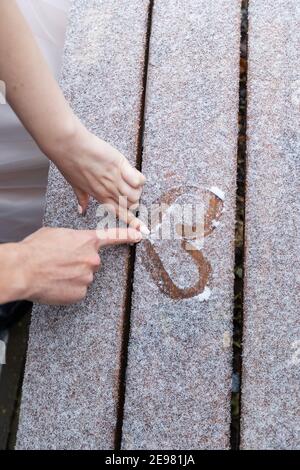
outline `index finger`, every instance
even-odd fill
[[[98,247],[101,248],[114,245],[125,244],[137,243],[142,240],[143,236],[141,232],[132,228],[112,228],[110,229],[99,229],[95,231],[98,242]]]

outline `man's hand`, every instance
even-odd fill
[[[142,239],[141,233],[133,229],[89,230],[75,230],[59,228],[42,228],[16,245],[18,254],[19,265],[13,268],[18,271],[19,286],[23,286],[22,291],[22,298],[45,304],[60,305],[72,304],[81,300],[86,296],[88,287],[93,281],[93,276],[102,263],[98,251],[105,246],[127,243],[136,243]]]

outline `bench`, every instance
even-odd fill
[[[147,205],[167,197],[171,199],[197,188],[208,201],[205,211],[205,237],[203,249],[190,257],[178,243],[164,241],[155,256],[152,244],[144,240],[137,248],[119,247],[102,250],[103,269],[98,273],[85,301],[70,307],[34,306],[32,316],[16,449],[229,449],[231,435],[232,347],[234,296],[236,197],[240,59],[241,0],[186,0],[143,0],[92,2],[73,0],[67,37],[61,83],[65,94],[74,110],[92,132],[114,145],[145,173],[148,181],[141,202]],[[299,267],[299,119],[300,109],[299,28],[300,12],[297,0],[249,0],[248,147],[247,153],[243,343],[240,422],[241,448],[300,448],[298,412],[300,402],[299,381],[300,342]],[[96,228],[98,203],[92,202],[85,217],[78,216],[72,190],[53,165],[49,175],[45,225],[78,228]],[[220,208],[215,221],[211,212],[211,202]]]

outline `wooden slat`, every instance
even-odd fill
[[[103,267],[84,302],[68,308],[59,308],[36,306],[33,314],[30,336],[17,447],[21,449],[111,449],[114,444],[116,421],[121,340],[123,327],[128,265],[128,248],[120,247],[103,251]],[[134,163],[137,151],[137,145],[149,0],[133,0],[124,3],[117,0],[91,1],[74,0],[70,17],[65,54],[62,84],[65,93],[75,111],[92,132],[116,146]],[[95,228],[97,223],[95,203],[90,207],[86,218],[81,218],[77,215],[76,202],[71,190],[57,171],[52,166],[50,174],[47,202],[46,225],[80,228]]]
[[[163,195],[181,193],[195,193],[195,185],[202,196],[209,194],[211,202],[224,207],[215,230],[209,229],[213,215],[209,213],[206,219],[206,232],[212,232],[205,239],[202,255],[196,250],[195,260],[184,252],[177,241],[156,242],[155,247],[162,261],[164,269],[146,240],[138,247],[134,278],[133,305],[127,374],[123,442],[123,449],[154,449],[229,448],[231,373],[232,352],[230,342],[232,329],[234,235],[239,64],[240,0],[188,0],[184,2],[173,0],[156,0],[154,4],[147,90],[143,167],[147,180],[143,202],[149,206],[153,202],[164,199]],[[225,194],[224,202],[208,191],[213,186]],[[194,291],[187,289],[197,283]]]
[[[249,26],[248,133],[248,151],[246,209],[245,313],[244,323],[242,417],[242,447],[246,449],[300,449],[300,422],[299,418],[300,400],[300,327],[299,250],[300,244],[299,225],[300,136],[299,132],[300,114],[300,6],[298,0],[250,0]]]

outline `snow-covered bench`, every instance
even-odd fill
[[[118,147],[133,163],[141,166],[148,180],[141,202],[149,205],[167,195],[173,201],[192,190],[207,197],[205,246],[192,257],[172,242],[154,247],[144,240],[137,248],[120,247],[103,250],[103,266],[84,303],[66,308],[35,306],[32,317],[17,444],[18,449],[206,449],[230,447],[233,309],[237,140],[238,132],[240,38],[241,0],[168,0],[90,1],[74,0],[68,31],[61,84],[71,105],[90,130]],[[299,27],[300,14],[298,0],[250,0],[249,59],[248,95],[249,99],[246,208],[244,352],[243,356],[241,430],[242,448],[300,448],[299,426],[296,419],[299,406],[299,291],[296,287],[299,258],[299,119],[300,108]],[[85,218],[78,216],[72,190],[53,166],[50,171],[45,220],[47,225],[94,229],[97,224],[96,203],[92,203]]]

